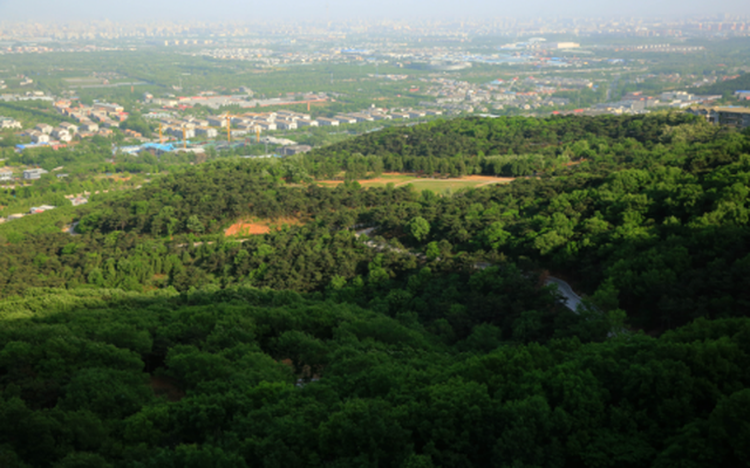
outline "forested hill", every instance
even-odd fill
[[[750,132],[738,132],[674,113],[639,117],[457,120],[371,134],[340,146],[282,160],[226,160],[196,166],[155,179],[150,185],[75,208],[78,232],[63,231],[54,210],[0,225],[0,467],[101,468],[370,467],[423,468],[446,466],[602,467],[746,466],[750,396]],[[509,184],[461,190],[449,195],[392,186],[364,188],[353,179],[373,176],[399,161],[428,177],[510,171],[523,176]],[[548,273],[568,279],[585,297],[578,311],[568,309],[554,286],[545,286]],[[266,233],[226,238],[224,229],[238,221],[264,224]],[[432,157],[396,142],[411,139],[427,144],[431,138],[446,142]],[[344,182],[331,188],[313,179],[343,172]]]
[[[698,322],[655,339],[644,335],[583,345],[577,337],[524,345],[504,342],[497,326],[477,326],[469,337],[451,345],[406,313],[394,318],[354,306],[282,292],[231,288],[214,292],[140,294],[117,291],[42,291],[0,307],[0,466],[11,468],[51,467],[142,468],[348,467],[361,466],[391,468],[542,466],[546,467],[745,466],[747,461],[747,421],[750,416],[750,318]]]
[[[317,164],[307,164],[308,171],[315,176],[334,175],[340,165],[359,174],[377,168],[388,171],[415,171],[430,174],[437,172],[454,175],[477,174],[512,176],[523,176],[581,158],[589,158],[597,154],[600,146],[608,147],[637,144],[649,147],[655,144],[669,142],[668,128],[684,128],[686,124],[696,123],[697,118],[688,114],[662,113],[643,116],[560,116],[541,119],[521,117],[501,118],[472,118],[434,121],[429,123],[407,127],[396,127],[360,136],[354,139],[315,150],[306,159]]]
[[[238,283],[314,292],[345,285],[366,305],[386,291],[401,290],[412,269],[426,265],[446,275],[456,271],[468,276],[476,262],[520,264],[534,279],[545,268],[572,280],[601,310],[627,313],[633,326],[653,331],[669,329],[699,317],[747,316],[750,299],[745,285],[750,261],[749,205],[750,143],[746,134],[669,114],[603,120],[600,133],[574,143],[587,154],[575,164],[556,167],[508,185],[463,191],[449,197],[411,191],[408,186],[364,189],[354,182],[328,188],[305,182],[286,183],[322,156],[293,158],[281,161],[228,161],[199,166],[158,180],[140,190],[120,194],[107,203],[80,208],[79,236],[58,233],[41,236],[13,232],[10,245],[0,246],[0,295],[6,297],[31,287],[58,286],[118,287],[132,290],[171,287],[184,291],[209,285],[220,287]],[[239,242],[223,241],[223,229],[240,218],[293,219],[286,228]],[[367,225],[394,247],[379,253],[358,241],[352,232],[355,225]],[[609,137],[610,120],[635,128],[660,128],[655,137],[646,129],[638,139]],[[536,126],[569,124],[571,134],[587,121],[570,118],[542,121]],[[456,336],[466,335],[465,323],[475,320],[460,313],[451,325]],[[473,120],[445,123],[454,127],[484,125],[496,120]],[[18,223],[45,219],[41,214],[0,227],[0,236]],[[422,300],[408,296],[405,308],[418,307]],[[447,310],[458,301],[448,297],[438,309]],[[538,323],[541,328],[552,320],[551,315]],[[565,144],[549,151],[567,151]],[[430,124],[413,132],[435,128]]]

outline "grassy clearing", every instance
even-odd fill
[[[383,187],[392,182],[397,187],[411,184],[415,191],[430,190],[441,194],[449,191],[455,191],[464,188],[479,187],[497,184],[510,183],[514,178],[493,177],[485,176],[468,176],[460,178],[440,179],[419,178],[409,174],[388,173],[384,174],[377,178],[357,180],[362,187]],[[344,183],[340,180],[324,180],[314,182],[324,186],[334,186]]]

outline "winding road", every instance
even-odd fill
[[[552,277],[548,277],[545,282],[546,285],[555,284],[565,300],[564,306],[576,313],[578,308],[582,301],[582,298],[576,294],[568,283],[558,278]]]
[[[568,283],[561,279],[549,276],[544,283],[547,285],[555,284],[564,299],[563,305],[578,315],[578,307],[582,302],[582,298],[576,294]],[[386,244],[377,243],[371,239],[364,244],[370,247],[382,250],[386,249],[408,254],[419,258],[423,258],[422,254],[418,254],[402,249],[398,249]],[[355,231],[356,236],[366,235],[369,237],[377,228],[372,227]],[[487,269],[492,264],[485,262],[479,262],[474,265],[477,269]]]

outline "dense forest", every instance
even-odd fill
[[[750,136],[678,113],[646,116],[462,119],[380,131],[285,160],[226,159],[175,170],[135,190],[112,192],[98,202],[65,210],[78,222],[73,232],[52,212],[0,225],[0,466],[226,467],[243,466],[740,466],[746,462],[750,292],[745,288],[750,270]],[[511,173],[513,183],[459,191],[449,196],[392,186],[363,188],[356,180],[386,171],[416,171],[427,177]],[[548,274],[567,279],[585,298],[577,311],[569,310],[555,287],[544,285]],[[224,230],[241,219],[271,226],[264,234],[227,237]],[[339,176],[345,183],[327,188],[314,180]]]
[[[40,290],[0,307],[4,325],[0,330],[0,464],[5,467],[298,467],[567,466],[744,466],[747,462],[747,421],[750,396],[748,376],[750,319],[701,320],[657,338],[640,335],[585,344],[577,336],[524,345],[503,341],[499,327],[479,324],[466,339],[450,345],[406,314],[393,318],[355,306],[298,294],[240,287],[211,292],[142,295],[109,290],[71,292]]]

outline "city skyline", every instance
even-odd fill
[[[614,4],[589,0],[574,2],[552,2],[548,0],[530,0],[526,2],[499,2],[491,3],[481,0],[468,0],[459,3],[443,0],[432,2],[414,2],[408,3],[386,0],[376,3],[359,0],[324,0],[313,2],[291,0],[283,5],[257,2],[249,3],[236,0],[215,0],[208,9],[206,3],[197,0],[150,2],[139,0],[124,3],[96,2],[92,0],[76,0],[64,3],[51,0],[32,0],[21,3],[0,0],[0,18],[6,21],[61,21],[86,20],[135,21],[162,20],[240,21],[269,20],[289,21],[310,20],[316,21],[356,19],[369,20],[401,20],[430,19],[437,20],[484,19],[492,17],[539,18],[578,18],[630,16],[649,18],[658,17],[676,18],[699,15],[750,15],[750,3],[742,0],[726,0],[710,3],[693,0],[679,2],[675,0],[655,3],[641,0]]]

